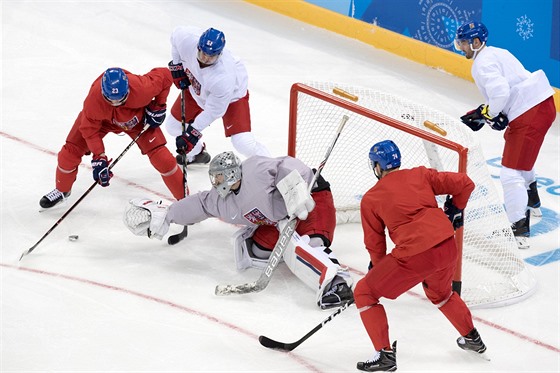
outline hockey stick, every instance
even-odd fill
[[[352,304],[355,303],[353,299],[348,302],[342,306],[335,312],[328,317],[297,341],[290,343],[279,342],[271,339],[265,336],[259,336],[259,342],[265,347],[285,351],[292,351],[302,343],[318,331],[327,323],[346,309]]]
[[[82,195],[59,219],[42,237],[41,239],[30,248],[23,252],[19,260],[21,261],[22,258],[30,253],[52,232],[73,210],[77,206],[95,187],[98,183],[96,180]],[[108,167],[109,172],[119,161],[130,148],[135,144],[142,134],[146,132],[150,128],[149,124],[146,124],[141,131],[121,153]]]
[[[168,245],[174,245],[186,238],[188,234],[188,226],[184,226],[182,232],[168,237]],[[181,100],[181,115],[182,133],[186,132],[185,106],[184,89],[182,89],[180,94]],[[182,163],[183,181],[184,193],[184,197],[187,197],[189,193],[188,192],[187,175],[186,162],[187,164],[186,154],[184,154],[184,158]]]
[[[267,287],[273,273],[276,269],[292,236],[295,231],[295,227],[297,223],[297,217],[291,216],[286,225],[282,230],[271,254],[267,264],[260,276],[256,281],[237,285],[217,285],[215,289],[215,294],[221,296],[233,294],[243,294],[261,291]],[[320,175],[349,117],[344,115],[338,128],[335,137],[329,147],[323,160],[319,165],[309,186],[309,193]]]

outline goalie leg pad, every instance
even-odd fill
[[[301,236],[295,232],[284,254],[284,260],[292,272],[303,282],[309,287],[316,291],[316,301],[318,301],[326,290],[330,289],[334,279],[339,278],[345,281],[351,288],[353,281],[347,270],[340,266],[334,254],[330,249],[323,246],[309,246],[310,239],[308,235]]]
[[[162,204],[161,201],[157,202],[144,198],[136,198],[129,201],[129,203],[125,209],[123,220],[128,229],[135,235],[144,236],[161,240],[166,233],[168,232],[170,224],[166,219],[168,208],[168,206]]]
[[[269,259],[263,255],[256,256],[253,252],[252,246],[254,245],[253,243],[252,236],[257,229],[256,225],[255,227],[248,226],[238,230],[232,237],[233,241],[234,256],[236,265],[238,271],[242,271],[248,268],[253,268],[262,269],[266,268]]]

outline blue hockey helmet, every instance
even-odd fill
[[[102,77],[101,81],[101,85],[102,93],[105,99],[110,102],[114,106],[118,106],[126,101],[129,92],[129,88],[128,79],[124,71],[120,68],[113,67],[106,70]]]
[[[486,27],[483,23],[475,21],[472,21],[465,23],[458,28],[456,34],[456,42],[467,40],[471,45],[475,37],[479,39],[481,43],[486,43],[488,36],[488,31]]]
[[[390,140],[384,140],[373,145],[370,150],[369,155],[370,164],[375,173],[375,167],[378,163],[382,171],[394,169],[400,167],[401,163],[401,157],[400,150],[394,142]]]
[[[224,33],[220,31],[213,28],[209,28],[200,36],[198,44],[198,49],[204,53],[209,56],[215,56],[221,54],[225,46],[225,37]]]

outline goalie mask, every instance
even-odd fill
[[[241,174],[240,160],[233,152],[229,151],[230,152],[224,152],[217,155],[212,159],[209,165],[209,175],[212,185],[217,191],[220,196],[224,198],[228,195],[232,187],[236,182],[241,180],[242,172]]]

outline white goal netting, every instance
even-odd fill
[[[324,158],[325,152],[339,126],[342,116],[347,115],[349,119],[322,173],[331,184],[337,212],[337,223],[360,222],[359,206],[362,195],[377,182],[369,166],[368,151],[374,143],[387,139],[392,140],[401,148],[403,169],[422,165],[444,171],[461,171],[461,166],[476,184],[465,212],[462,264],[462,297],[470,307],[486,307],[501,306],[516,302],[531,294],[536,286],[536,279],[517,253],[517,246],[502,204],[489,172],[480,147],[470,130],[457,119],[431,108],[385,93],[361,87],[355,87],[332,83],[313,82],[305,84],[294,84],[291,95],[289,153],[310,165],[316,165]],[[446,132],[445,137],[425,127],[425,121],[433,122]],[[342,98],[339,89],[347,93],[347,98]],[[437,201],[443,204],[445,195]],[[336,88],[338,95],[332,92]]]

